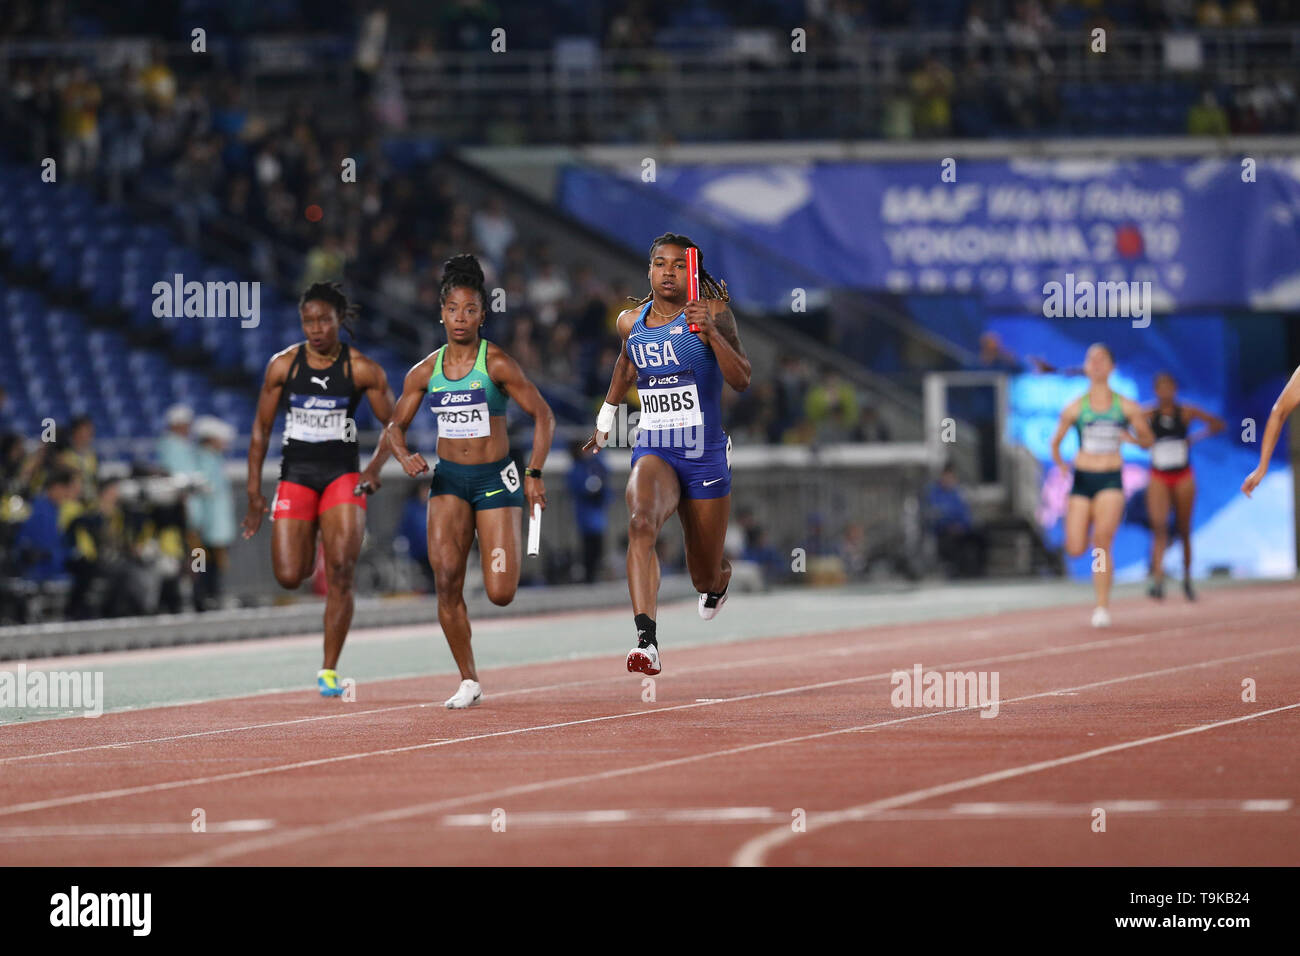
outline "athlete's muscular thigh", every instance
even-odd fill
[[[678,508],[680,499],[680,485],[676,473],[668,463],[656,455],[647,454],[638,459],[630,474],[625,496],[629,514],[629,530],[634,533],[638,531],[653,531],[656,535],[670,515]]]
[[[300,519],[280,518],[272,521],[272,557],[274,574],[281,585],[288,588],[296,587],[312,573],[315,561],[317,522]]]

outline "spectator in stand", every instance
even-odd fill
[[[73,419],[68,428],[69,439],[66,447],[61,447],[56,459],[59,464],[76,472],[80,478],[80,490],[84,501],[90,502],[95,499],[97,492],[98,458],[94,450],[95,427],[89,416],[81,415]]]
[[[535,277],[527,285],[527,302],[536,314],[539,322],[544,327],[550,327],[557,321],[560,307],[572,296],[572,290],[569,282],[560,267],[548,259],[542,262]]]
[[[858,439],[867,442],[887,442],[891,440],[890,430],[880,417],[878,411],[874,405],[864,404],[861,410],[861,420],[859,428]]]
[[[765,380],[738,395],[728,390],[723,391],[724,410],[729,410],[727,431],[747,443],[779,443],[777,386],[769,380]]]
[[[197,528],[204,553],[204,570],[196,574],[194,581],[194,603],[197,611],[210,610],[221,606],[223,598],[223,581],[227,560],[227,550],[236,537],[236,525],[233,494],[229,477],[225,474],[225,454],[235,436],[234,428],[217,418],[203,415],[193,425],[199,444],[197,456],[198,471],[207,487],[198,496],[200,507]]]
[[[26,457],[26,438],[17,432],[0,432],[0,496],[19,495],[25,490],[21,478]]]
[[[827,369],[809,390],[805,402],[805,415],[811,441],[820,444],[850,441],[856,437],[860,418],[860,412],[856,390],[836,372]]]
[[[966,38],[973,41],[987,40],[992,35],[985,16],[983,4],[977,1],[971,3],[968,9],[966,18],[963,28],[963,32]]]
[[[471,217],[471,233],[473,240],[493,264],[500,268],[505,265],[507,248],[514,242],[517,235],[517,228],[505,211],[504,204],[499,196],[491,195],[480,210]]]
[[[77,66],[61,93],[61,127],[64,148],[62,170],[69,178],[95,172],[98,162],[100,144],[98,115],[102,97],[101,91],[84,66]]]
[[[305,269],[300,285],[308,287],[319,282],[337,281],[342,279],[347,259],[341,238],[335,232],[327,232],[319,245],[310,250],[306,259]]]
[[[864,528],[860,522],[852,522],[844,529],[838,552],[849,578],[863,578],[867,573],[869,553]]]
[[[986,331],[980,335],[978,355],[972,368],[978,370],[1001,371],[1017,375],[1025,370],[1023,363],[1009,350],[1005,348],[1000,335],[994,331]]]
[[[49,473],[44,491],[30,501],[30,514],[18,530],[14,545],[25,579],[40,583],[67,581],[69,577],[68,563],[72,554],[67,532],[72,520],[80,513],[81,479],[75,470],[60,465]]]
[[[926,528],[936,537],[939,557],[950,569],[950,576],[972,577],[983,574],[986,562],[987,540],[983,532],[975,527],[971,511],[959,487],[955,468],[950,461],[944,467],[937,481],[932,482],[926,490],[924,500]]]
[[[175,476],[196,476],[200,471],[198,450],[190,436],[194,416],[191,408],[183,404],[174,404],[165,411],[166,431],[157,444],[156,457],[161,467],[169,474]],[[202,516],[202,505],[198,494],[189,494],[186,503],[187,529],[196,535]],[[196,537],[190,544],[196,547],[199,543]]]
[[[954,89],[954,80],[952,72],[930,53],[911,79],[911,87],[914,100],[914,113],[915,131],[917,138],[932,138],[945,136],[949,133],[951,125],[951,99]]]
[[[544,376],[557,383],[569,384],[576,380],[578,362],[577,347],[573,339],[573,326],[568,323],[558,323],[551,329],[549,342],[546,346],[543,361]]]
[[[70,595],[68,616],[74,619],[108,617],[144,613],[149,582],[133,559],[129,523],[120,504],[121,482],[112,476],[101,483],[95,505],[85,509],[69,522],[70,542],[74,550],[69,563],[73,578],[73,587]]]
[[[1221,5],[1215,0],[1201,0],[1197,8],[1197,26],[1214,28],[1224,26],[1225,16]]]
[[[1227,14],[1227,20],[1230,25],[1242,27],[1253,27],[1258,25],[1260,18],[1258,10],[1253,0],[1235,0],[1230,7]]]
[[[184,157],[176,166],[171,202],[186,242],[193,246],[198,246],[205,222],[217,214],[220,208],[215,197],[221,174],[220,160],[215,138],[195,138],[187,144]]]
[[[607,512],[610,496],[608,473],[605,456],[584,454],[582,450],[583,441],[579,439],[570,444],[571,466],[567,476],[568,489],[574,505],[578,531],[582,542],[584,581],[589,584],[599,580],[603,563],[605,541],[608,523]]]
[[[741,554],[742,559],[759,565],[766,583],[779,582],[788,578],[791,570],[785,555],[770,544],[766,530],[756,526],[747,537],[746,544]]]
[[[527,374],[531,375],[540,371],[541,359],[535,341],[535,331],[532,319],[525,314],[515,317],[512,327],[507,351]]]
[[[1195,136],[1225,136],[1230,132],[1226,111],[1220,106],[1214,90],[1206,89],[1202,94],[1200,101],[1191,107],[1188,114],[1188,134]]]
[[[776,428],[782,436],[782,440],[786,440],[786,432],[797,424],[803,416],[809,377],[808,368],[801,358],[788,352],[782,355],[775,375],[777,390],[779,419]]]
[[[398,254],[396,265],[393,269],[387,271],[381,276],[379,290],[384,295],[406,305],[414,305],[417,300],[419,289],[418,278],[414,265],[414,258],[408,250],[402,249]]]

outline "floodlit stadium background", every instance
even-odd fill
[[[746,587],[936,580],[956,572],[933,535],[929,486],[942,462],[955,461],[973,519],[988,541],[980,576],[1087,575],[1087,560],[1061,561],[1063,485],[1046,448],[1060,408],[1084,386],[1068,373],[1093,340],[1109,343],[1119,362],[1114,388],[1145,403],[1159,369],[1176,374],[1183,398],[1225,418],[1227,432],[1193,449],[1198,481],[1195,575],[1293,576],[1297,543],[1287,439],[1253,501],[1238,494],[1271,402],[1300,356],[1291,318],[1300,303],[1300,148],[1296,138],[1299,8],[1286,2],[1124,4],[1049,2],[781,2],[454,4],[16,3],[0,28],[0,408],[4,503],[0,513],[0,619],[5,623],[202,608],[208,615],[287,600],[270,575],[269,540],[236,541],[255,392],[270,354],[299,340],[296,298],[309,281],[339,277],[362,309],[353,342],[385,367],[391,384],[439,343],[437,274],[448,255],[471,250],[483,261],[495,299],[485,330],[537,380],[561,423],[549,462],[544,557],[525,563],[526,586],[621,578],[627,450],[603,453],[609,470],[568,481],[571,442],[588,436],[618,348],[612,319],[644,286],[648,241],[665,230],[689,234],[727,285],[756,374],[746,394],[724,393],[726,425],[736,444],[731,551]],[[370,509],[358,591],[369,596],[431,590],[423,553],[423,489],[394,467]],[[1045,318],[1043,285],[1068,273],[1095,281],[1151,281],[1157,313],[1145,329],[1124,318]],[[173,406],[188,405],[225,453],[199,476],[164,478],[157,446]],[[255,325],[234,315],[170,315],[155,287],[183,281],[259,283]],[[23,536],[44,478],[60,459],[84,472],[83,500],[59,507],[59,562]],[[1129,447],[1129,515],[1115,543],[1121,579],[1146,575],[1145,454]],[[215,590],[190,569],[197,547],[222,571]],[[511,411],[513,453],[524,457],[532,428]],[[429,454],[437,435],[421,415],[411,445]],[[664,535],[665,571],[682,569],[681,541]],[[359,416],[363,456],[375,445],[368,407]],[[583,533],[602,538],[598,561],[585,568]],[[277,475],[273,456],[263,472],[268,495]]]

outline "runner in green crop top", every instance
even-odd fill
[[[1070,471],[1060,453],[1060,444],[1072,426],[1077,431],[1081,446],[1073,464],[1074,474],[1066,512],[1066,553],[1075,558],[1087,550],[1090,525],[1094,547],[1093,580],[1097,601],[1092,617],[1093,627],[1106,627],[1111,623],[1108,608],[1113,572],[1110,547],[1124,510],[1121,445],[1129,440],[1149,449],[1155,439],[1138,403],[1112,392],[1107,382],[1116,365],[1109,347],[1098,342],[1089,348],[1082,368],[1090,381],[1089,390],[1064,409],[1051,445],[1053,459],[1063,474]]]
[[[546,494],[540,474],[553,438],[555,418],[545,400],[513,359],[500,347],[479,337],[485,314],[484,274],[473,255],[459,255],[447,261],[441,283],[441,320],[446,330],[448,342],[411,369],[385,435],[393,453],[408,475],[418,478],[429,470],[423,457],[407,448],[405,432],[425,401],[438,419],[437,456],[428,505],[428,556],[435,575],[439,620],[462,675],[461,687],[445,704],[455,710],[477,704],[482,696],[471,648],[471,631],[462,594],[469,549],[477,532],[485,590],[492,603],[503,606],[512,602],[519,581],[522,552],[521,517],[525,500],[531,514],[534,505],[546,506]],[[515,461],[510,457],[505,421],[506,399],[514,399],[534,421],[532,451],[522,482]]]

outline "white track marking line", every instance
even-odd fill
[[[1294,807],[1291,800],[1099,800],[1081,804],[1065,804],[1045,802],[1003,803],[963,803],[940,809],[903,809],[882,811],[869,817],[871,822],[927,822],[985,818],[1014,819],[1045,818],[1086,818],[1099,805],[1112,814],[1139,813],[1168,816],[1187,815],[1217,815],[1250,812],[1289,812]],[[615,824],[647,826],[773,822],[789,823],[793,811],[763,807],[708,807],[689,809],[658,809],[654,808],[510,812],[506,818],[510,828],[601,826]],[[469,829],[490,828],[496,820],[489,812],[445,815],[438,824],[445,827]]]
[[[508,827],[564,827],[590,825],[626,824],[639,825],[682,823],[688,824],[772,822],[790,817],[789,812],[763,807],[717,807],[686,809],[620,809],[511,812],[506,815]],[[494,821],[491,813],[448,815],[439,821],[440,825],[455,828],[490,828]]]
[[[469,742],[670,712],[791,694],[889,678],[895,671],[891,671],[724,698],[712,703],[689,703],[511,729],[461,737],[441,738],[423,743],[296,762],[211,776],[170,781],[113,790],[71,795],[0,807],[0,817],[57,807],[259,776],[349,760],[392,755]],[[1134,635],[1127,638],[1117,638],[1083,644],[1049,648],[937,665],[940,669],[954,669],[979,665],[1049,657],[1080,650],[1090,650],[1120,642],[1131,642],[1144,636]],[[1262,651],[1221,660],[1229,661],[1300,650],[1300,646]],[[880,726],[954,712],[941,710],[886,722]],[[1191,665],[1180,665],[1170,669],[1147,673],[1151,675],[1177,671]],[[1051,691],[1005,702],[1057,694],[1061,691]],[[830,734],[849,732],[841,729]]]
[[[701,650],[716,647],[726,647],[751,641],[813,638],[820,639],[850,636],[873,630],[908,630],[909,624],[891,624],[862,628],[840,628],[795,634],[787,633],[750,636],[731,642],[712,642],[679,645],[678,650]],[[104,714],[128,713],[141,710],[196,706],[211,703],[253,699],[282,694],[312,692],[305,688],[274,688],[226,697],[202,698],[190,700],[156,702],[109,709]],[[726,662],[687,669],[674,669],[674,674],[752,666],[759,663],[779,663],[816,656],[848,654],[853,652],[853,648],[836,648],[736,662]],[[622,674],[611,678],[600,678],[528,688],[520,688],[492,693],[494,697],[538,692],[617,680],[627,680]],[[859,646],[863,651],[924,642],[928,643],[964,636],[958,633],[906,637],[891,641]],[[453,672],[417,672],[370,679],[357,683],[368,687],[404,680],[451,677]],[[616,656],[601,652],[540,662],[536,666],[596,661],[603,659],[623,660],[622,653]],[[1038,622],[1002,631],[997,636],[1015,637],[1041,634],[1043,625]],[[930,622],[937,626],[953,624],[953,631],[967,618],[940,619]],[[392,709],[397,710],[429,705],[423,703],[370,710],[363,713],[377,713]],[[328,719],[339,716],[359,716],[362,712],[297,719],[287,722],[294,723],[303,720]],[[30,726],[18,721],[0,722],[0,733],[7,727]],[[42,754],[0,758],[0,763],[11,760],[32,759]],[[49,664],[66,664],[75,658],[49,658]],[[164,737],[126,743],[147,743],[181,738]],[[248,730],[280,725],[272,723],[251,726]],[[240,728],[229,728],[209,733],[226,733]],[[54,751],[47,755],[70,753],[77,750]],[[0,662],[0,671],[10,664],[19,662]],[[51,719],[69,719],[82,716],[77,712],[66,718]],[[32,662],[27,662],[29,671],[35,668]],[[249,647],[248,642],[240,642],[240,647]],[[511,666],[535,666],[531,665],[506,665]]]
[[[193,832],[191,823],[181,822],[159,823],[119,823],[97,824],[0,827],[0,841],[63,838],[118,838],[130,836],[140,836],[186,834]],[[206,824],[204,833],[245,833],[269,830],[275,828],[275,821],[263,819],[251,819],[219,822]]]
[[[337,832],[427,815],[471,803],[475,803],[640,774],[702,761],[855,732],[860,732],[977,709],[970,707],[935,711],[846,728],[773,740],[641,765],[542,781],[351,817],[326,824],[303,827],[282,832],[278,835],[251,839],[180,859],[168,865],[208,865],[222,860]],[[1106,686],[1261,657],[1300,651],[1300,646],[1261,651],[1112,678],[1063,689],[1080,690]],[[1003,705],[1016,702],[1054,696],[1059,689],[1001,701]],[[641,713],[650,713],[712,705],[682,705]],[[736,699],[772,696],[792,692],[781,690]]]
[[[993,608],[965,617],[945,617],[916,621],[902,621],[856,629],[832,628],[794,634],[788,632],[760,635],[749,635],[729,641],[709,641],[702,643],[680,645],[679,650],[689,650],[735,646],[753,640],[776,640],[793,638],[830,638],[846,634],[877,630],[909,630],[919,625],[936,627],[957,626],[1008,613],[1029,614],[1073,611],[1076,605],[1049,606],[1021,608]],[[171,707],[196,706],[219,701],[229,701],[258,698],[272,695],[305,692],[298,688],[273,688],[229,697],[203,698],[185,701],[164,701],[107,709],[104,714],[111,714]],[[998,631],[990,628],[953,635],[940,635],[920,639],[925,641],[942,640],[953,636],[977,639],[989,636],[1019,636],[1026,633],[1041,634],[1045,625],[1040,621],[1026,626]],[[369,686],[393,681],[426,678],[451,677],[451,672],[433,673],[429,671],[408,674],[394,675],[366,680],[365,684]],[[62,664],[66,670],[68,664],[83,661],[85,657],[69,656],[26,661],[29,669],[39,666],[56,669]],[[245,641],[233,641],[215,644],[169,649],[157,649],[161,651],[171,650],[201,653],[208,648],[224,648],[228,642],[233,649],[250,648],[257,646]],[[1134,617],[1140,619],[1134,622],[1138,626],[1145,626],[1147,618],[1166,619],[1174,615],[1169,610],[1153,609],[1147,611],[1141,604]],[[533,689],[526,688],[496,693],[492,696],[502,696],[506,694],[527,693],[597,682],[607,680],[603,678],[587,681],[553,685],[549,687]],[[570,662],[598,660],[613,656],[603,653],[591,653],[565,659],[537,662],[538,666]],[[556,616],[585,617],[609,613],[601,610],[587,610],[572,612],[557,612]],[[788,655],[782,658],[767,658],[767,663],[827,653],[833,654],[842,653],[837,650],[806,653],[802,655]],[[135,655],[149,652],[131,652],[128,660],[121,659],[121,653],[105,655],[88,655],[92,657],[111,657],[123,664],[138,659]],[[495,623],[502,629],[516,618],[493,618],[483,624]],[[5,727],[24,725],[16,721],[0,722],[0,733]],[[0,758],[0,763],[10,760],[30,759],[39,755]],[[70,714],[66,717],[48,719],[53,720],[73,719],[82,715]],[[1256,600],[1250,606],[1258,611],[1260,602]],[[7,661],[0,664],[7,666],[23,661]],[[291,638],[295,640],[305,640],[308,635]],[[238,728],[231,728],[213,733],[230,732]],[[690,606],[691,601],[682,601],[682,607]],[[423,625],[409,625],[402,628],[419,628]],[[367,631],[379,631],[384,629],[368,627]],[[919,642],[916,637],[902,643]],[[401,705],[398,709],[423,705]],[[1156,630],[1148,634],[1161,634],[1164,630]],[[1287,599],[1287,606],[1294,604],[1293,599]],[[268,641],[285,640],[289,638],[273,638]],[[734,666],[750,666],[742,662]],[[382,712],[382,708],[369,712]],[[258,726],[275,726],[271,724]],[[171,738],[157,738],[163,740]]]
[[[427,707],[429,702],[305,717],[153,738],[119,741],[46,752],[0,757],[0,764],[106,749],[165,742],[297,724]],[[944,642],[955,635],[945,634],[919,637],[911,636],[894,640],[738,661],[724,661],[673,670],[674,676],[789,662],[803,662],[813,657],[840,656],[897,647],[910,647],[925,643]],[[1218,626],[1216,622],[1176,626],[1138,634],[1070,645],[1059,645],[1031,653],[1035,656],[1121,646]],[[620,674],[614,676],[492,692],[493,698],[529,694],[613,682],[626,682],[626,675]],[[1003,637],[1042,634],[1041,623],[997,635]],[[696,698],[696,704],[725,703],[728,698]],[[820,636],[844,635],[849,637],[861,630],[847,629],[839,632],[828,632]],[[1000,662],[1014,658],[987,659],[968,663]],[[1250,620],[1267,621],[1274,619],[1270,616]],[[189,704],[210,703],[214,701],[194,701]],[[870,675],[867,679],[877,679],[882,675]],[[411,678],[387,678],[393,680]]]
[[[891,810],[939,796],[1031,774],[1134,748],[1220,728],[1266,716],[1300,708],[1300,702],[1286,705],[1242,716],[1195,726],[1191,728],[1151,736],[1052,759],[1040,761],[917,790],[838,811],[807,818],[805,834],[847,822],[864,820],[883,810]],[[766,855],[798,834],[787,827],[773,830],[745,842],[732,858],[732,866],[762,866]]]

